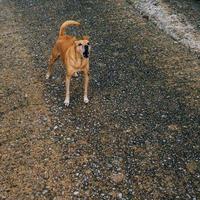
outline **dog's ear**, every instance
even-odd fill
[[[83,37],[84,40],[88,40],[89,42],[89,36],[83,36]]]

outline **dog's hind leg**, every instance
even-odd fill
[[[48,65],[48,70],[46,75],[46,79],[49,79],[50,75],[51,76],[53,69],[53,65],[55,62],[59,57],[60,56],[58,51],[56,47],[54,47],[51,54]]]

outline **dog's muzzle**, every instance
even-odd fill
[[[84,58],[88,58],[89,56],[89,46],[87,45],[84,46],[84,50],[83,54]]]

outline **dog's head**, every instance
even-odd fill
[[[79,40],[76,40],[75,43],[76,47],[76,51],[80,53],[82,57],[87,58],[89,58],[90,50],[91,48],[89,42],[89,37],[87,36],[83,36],[83,39]]]

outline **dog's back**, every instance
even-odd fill
[[[63,62],[63,64],[65,59],[64,59],[67,49],[72,46],[74,42],[77,39],[74,37],[69,35],[65,35],[65,28],[67,28],[69,26],[79,26],[80,24],[81,23],[71,20],[67,20],[69,21],[66,21],[61,25],[59,33],[59,36],[54,47],[56,48],[56,51],[58,51],[61,58]]]
[[[59,52],[61,58],[64,64],[64,62],[65,55],[68,49],[69,48],[71,47],[76,39],[77,38],[67,35],[63,35],[65,36],[59,36],[58,40],[56,41],[56,45],[55,45],[56,47]]]

